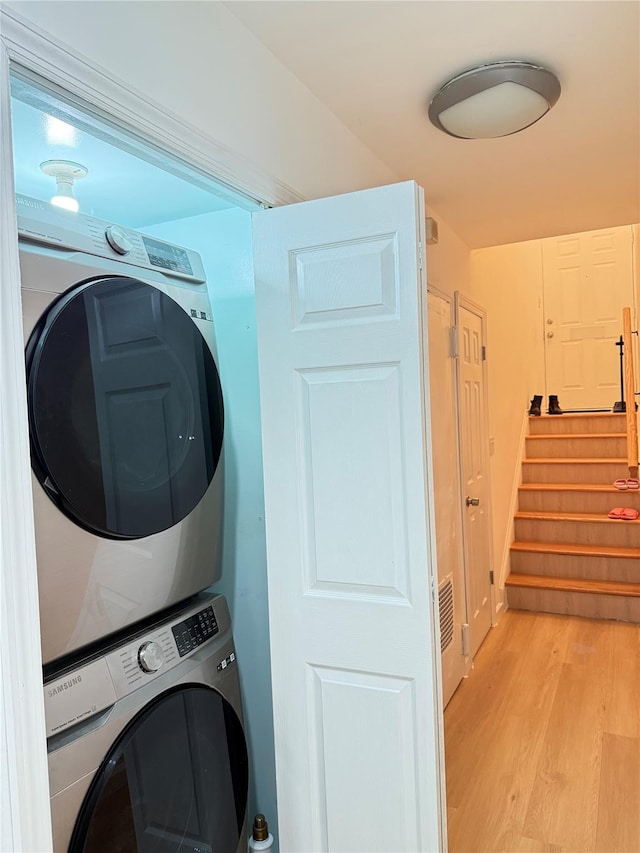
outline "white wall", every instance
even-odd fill
[[[242,209],[224,211],[143,228],[146,232],[198,251],[203,259],[212,303],[225,408],[225,514],[222,581],[212,589],[227,596],[233,620],[245,714],[245,724],[250,756],[250,788],[249,817],[260,811],[276,826],[275,773],[271,692],[262,462],[251,226],[251,215]]]
[[[464,295],[471,296],[470,250],[451,228],[438,215],[436,211],[428,208],[427,215],[435,218],[438,223],[438,243],[427,245],[426,249],[427,267],[427,277],[429,284],[451,296],[457,290],[461,291]]]
[[[13,0],[3,3],[54,36],[57,43],[66,44],[109,72],[114,79],[123,81],[223,145],[240,154],[263,171],[294,188],[305,197],[312,198],[393,182],[397,178],[219,2],[192,0],[177,2],[146,2],[139,0],[116,3],[105,0],[82,2],[50,0]]]

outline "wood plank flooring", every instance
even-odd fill
[[[490,633],[477,655],[473,672],[461,684],[445,711],[445,738],[449,853],[490,853],[494,851],[572,853],[585,851],[640,852],[640,625],[551,614],[509,610]]]

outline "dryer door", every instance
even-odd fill
[[[104,759],[86,795],[71,838],[69,853],[178,853],[231,853],[238,850],[245,826],[248,785],[248,765],[246,745],[240,720],[231,706],[215,689],[200,684],[175,689],[157,698],[132,720]]]
[[[221,454],[223,431],[223,405],[219,378],[213,355],[195,323],[175,301],[155,287],[130,277],[107,277],[86,282],[65,293],[49,307],[36,326],[27,344],[28,397],[33,470],[49,496],[77,525],[107,538],[138,538],[156,533],[177,524],[197,505],[211,482]]]

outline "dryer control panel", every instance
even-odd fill
[[[61,209],[40,200],[17,194],[16,201],[19,237],[23,239],[64,249],[75,250],[147,269],[153,269],[166,275],[199,284],[205,284],[204,266],[198,253],[128,228],[82,214]]]
[[[47,737],[57,734],[104,711],[128,694],[144,686],[153,679],[159,678],[192,656],[199,661],[203,656],[213,656],[216,660],[216,668],[220,672],[236,661],[228,609],[225,599],[221,595],[209,596],[174,619],[136,635],[103,656],[89,661],[50,679],[44,685],[45,713]]]

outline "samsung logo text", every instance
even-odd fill
[[[51,698],[72,688],[82,682],[82,675],[77,676],[48,688],[48,696]]]

